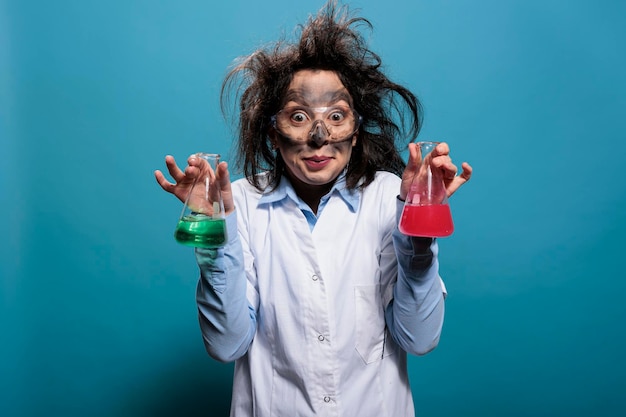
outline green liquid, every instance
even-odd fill
[[[215,219],[205,216],[197,216],[189,215],[180,220],[176,228],[174,236],[178,243],[188,246],[204,248],[218,248],[223,246],[226,242],[226,228],[224,219]]]

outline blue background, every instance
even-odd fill
[[[221,80],[233,59],[287,32],[320,7],[323,1],[136,1],[0,1],[0,233],[3,237],[0,256],[0,415],[5,416],[227,416],[233,365],[215,363],[205,354],[197,324],[194,296],[197,268],[190,250],[176,244],[171,235],[182,205],[160,190],[152,175],[169,152],[182,161],[195,151],[215,151],[230,159],[232,130],[219,113],[218,97]],[[441,271],[449,290],[446,321],[440,346],[425,358],[410,357],[410,373],[418,416],[625,416],[624,383],[626,376],[624,237],[626,226],[626,193],[622,175],[626,149],[623,123],[626,106],[626,2],[605,0],[359,1],[351,3],[375,24],[370,42],[383,58],[390,77],[413,88],[425,104],[425,125],[420,138],[448,141],[457,164],[467,159],[475,168],[474,178],[451,199],[457,232],[441,242]]]

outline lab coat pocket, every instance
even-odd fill
[[[381,285],[371,285],[369,286],[355,286],[356,330],[356,350],[366,364],[375,362],[392,353],[386,332],[384,313],[381,296]]]

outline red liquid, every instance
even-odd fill
[[[451,235],[454,229],[450,208],[448,204],[428,205],[417,205],[405,204],[399,225],[399,229],[404,235],[427,237],[443,237]]]

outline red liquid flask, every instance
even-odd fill
[[[420,162],[418,170],[413,180],[406,198],[399,225],[400,232],[409,236],[430,237],[445,237],[451,235],[454,229],[451,213],[443,180],[440,172],[431,170],[429,154],[439,142],[419,142]]]

